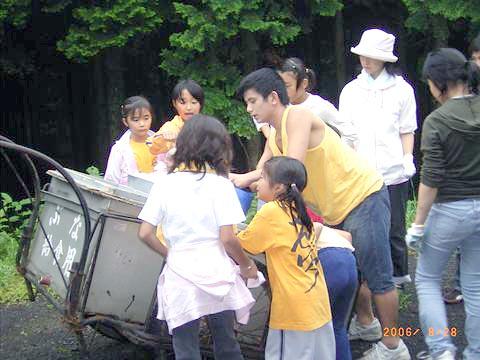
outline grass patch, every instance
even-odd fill
[[[406,228],[408,229],[414,221],[416,212],[416,201],[414,200],[409,200],[407,201],[406,218]]]
[[[26,301],[28,299],[28,295],[23,277],[16,271],[15,258],[18,245],[17,239],[11,235],[4,232],[0,232],[0,304],[15,303]]]
[[[399,297],[399,311],[402,312],[407,311],[408,309],[408,307],[412,301],[412,294],[405,291],[398,291]]]
[[[30,199],[25,199],[16,201],[6,193],[0,193],[0,304],[11,303],[16,303],[27,300],[28,296],[23,277],[17,272],[15,260],[21,232],[26,223],[31,212],[28,208],[31,203]]]

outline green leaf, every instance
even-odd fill
[[[12,203],[13,201],[13,200],[9,194],[5,193],[0,193],[2,200],[4,206]]]

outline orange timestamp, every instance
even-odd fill
[[[386,327],[384,328],[383,329],[383,336],[386,337],[407,337],[416,336],[416,335],[421,333],[421,329],[420,328],[408,327]]]
[[[395,337],[397,336],[402,337],[410,337],[415,336],[421,333],[421,329],[413,327],[384,327],[383,330],[383,337]],[[449,327],[441,329],[436,329],[432,327],[428,327],[428,336],[432,336],[437,335],[446,337],[448,336],[455,337],[458,335],[458,331],[456,327]]]

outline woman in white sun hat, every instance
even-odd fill
[[[405,241],[405,214],[408,195],[408,181],[416,172],[413,156],[414,132],[417,128],[416,105],[413,88],[400,76],[393,71],[393,64],[399,59],[393,53],[395,36],[379,29],[370,29],[363,32],[359,45],[351,48],[352,53],[359,55],[362,71],[357,77],[345,86],[340,95],[339,110],[345,121],[351,122],[358,136],[353,148],[380,172],[389,191],[391,206],[391,227],[390,232],[391,254],[394,271],[394,280],[397,285],[411,281],[408,272],[408,256]],[[357,306],[357,316],[351,321],[350,339],[371,339],[375,336],[381,337],[383,331],[371,312],[360,311],[368,307]]]

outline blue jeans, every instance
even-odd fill
[[[468,344],[463,354],[466,360],[480,359],[480,199],[467,199],[465,200],[434,204],[429,213],[425,226],[425,232],[421,246],[415,279],[419,306],[419,313],[422,330],[431,355],[437,354],[448,349],[455,352],[456,349],[450,337],[452,330],[448,326],[446,311],[441,292],[442,274],[445,269],[450,256],[459,247],[461,256],[461,288],[464,299],[466,317],[465,329],[456,329],[459,333],[464,331]]]
[[[239,344],[235,337],[234,328],[235,315],[233,310],[229,310],[214,314],[207,315],[208,326],[212,335],[213,342],[214,356],[216,360],[243,360]],[[201,356],[199,344],[199,331],[200,319],[198,319],[182,325],[172,330],[172,342],[176,360],[201,360]]]
[[[366,280],[368,287],[373,294],[382,294],[394,290],[393,273],[389,235],[390,229],[390,208],[389,195],[386,187],[384,186],[380,190],[368,196],[365,200],[352,210],[342,223],[335,227],[350,232],[352,236],[352,241],[362,278],[362,280]]]
[[[355,257],[350,249],[331,247],[319,249],[318,255],[323,271],[329,295],[336,346],[336,360],[351,360],[352,358],[346,327],[346,321],[349,314],[350,306],[352,300],[355,295],[358,283],[357,270]]]

